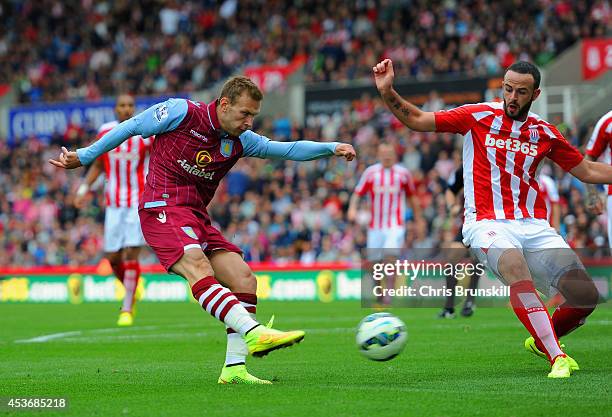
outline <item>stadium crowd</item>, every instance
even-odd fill
[[[450,215],[443,197],[449,175],[461,162],[461,141],[454,135],[410,132],[396,121],[378,100],[366,96],[349,107],[335,123],[323,123],[305,128],[265,118],[259,120],[257,130],[273,138],[319,138],[326,140],[341,138],[352,142],[358,151],[358,160],[350,163],[335,158],[303,163],[261,160],[250,158],[240,160],[224,181],[209,209],[212,218],[228,238],[242,248],[248,261],[300,262],[333,261],[358,261],[365,244],[368,210],[363,205],[356,225],[347,221],[346,213],[349,197],[363,169],[376,161],[376,147],[382,141],[394,144],[401,161],[412,173],[425,220],[419,224],[408,221],[407,246],[435,249],[446,241],[454,239],[461,227],[461,217]],[[0,265],[81,265],[98,263],[102,256],[103,195],[101,191],[90,195],[90,204],[80,212],[71,204],[84,170],[59,171],[45,161],[51,156],[56,156],[60,145],[73,147],[89,143],[95,133],[74,129],[46,144],[33,138],[9,148],[5,141],[0,141]],[[573,247],[607,247],[606,216],[592,217],[585,209],[585,186],[553,165],[548,169],[558,181],[561,197],[561,233]],[[570,141],[578,146],[582,145],[589,132],[588,127],[577,131],[560,126]],[[148,252],[143,263],[156,263],[155,256]]]
[[[383,56],[393,58],[397,75],[426,78],[442,74],[496,74],[519,57],[543,65],[581,37],[597,37],[606,34],[610,13],[608,1],[555,0],[490,2],[477,0],[376,0],[347,2],[339,0],[302,0],[297,2],[248,0],[203,1],[117,0],[98,1],[88,0],[1,0],[0,5],[0,83],[15,86],[20,102],[33,102],[98,98],[113,95],[118,91],[131,91],[138,95],[158,95],[180,91],[188,92],[208,87],[243,67],[250,65],[282,65],[297,59],[306,62],[307,81],[342,81],[370,77],[370,68]]]

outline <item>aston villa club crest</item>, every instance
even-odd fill
[[[192,227],[181,227],[181,228],[186,235],[193,239],[198,239],[198,237]]]
[[[156,107],[154,116],[157,121],[160,122],[168,117],[168,109],[166,105],[162,104],[157,107]]]
[[[233,141],[229,139],[222,139],[220,143],[220,151],[221,155],[227,158],[231,156],[233,148]]]

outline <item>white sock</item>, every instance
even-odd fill
[[[248,349],[246,344],[242,336],[238,333],[227,333],[227,343],[225,365],[231,365],[236,364],[245,363],[248,353]]]
[[[245,363],[248,353],[248,349],[246,343],[244,339],[240,334],[236,333],[227,333],[227,343],[225,365],[230,365],[234,364]],[[240,303],[245,309],[251,307],[255,305],[240,301]],[[249,313],[251,317],[255,320],[256,318],[256,313]],[[226,325],[226,329],[228,328]]]

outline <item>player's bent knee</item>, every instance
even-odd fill
[[[595,285],[585,271],[580,269],[567,272],[559,281],[559,288],[564,296],[570,304],[577,306],[591,308],[600,302],[600,294]]]
[[[215,276],[220,283],[235,293],[242,293],[255,294],[257,287],[256,279],[251,269],[239,253],[222,250],[214,251],[210,254],[210,262],[215,272]]]
[[[592,283],[579,287],[576,301],[577,305],[588,308],[593,307],[598,304],[600,297],[599,293],[597,289],[593,283]]]
[[[248,268],[241,268],[237,273],[230,284],[230,288],[233,292],[255,294],[257,287],[257,283],[256,278],[251,269],[247,267]]]

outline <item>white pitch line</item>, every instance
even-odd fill
[[[91,329],[57,333],[35,337],[35,338],[15,340],[14,343],[44,343],[53,340],[68,338],[74,336],[80,336],[85,333],[99,334],[121,332],[127,330],[123,328],[101,328],[99,329]],[[143,330],[157,330],[161,328],[173,328],[192,327],[194,326],[183,323],[178,323],[176,324],[166,325],[160,326],[156,325],[144,326],[138,326],[129,329],[133,331],[136,330],[138,331]]]
[[[80,331],[71,331],[69,332],[65,332],[46,335],[36,337],[28,339],[15,340],[15,343],[43,343],[47,342],[51,340],[60,339],[66,337],[77,336],[83,333]]]
[[[128,329],[118,328],[103,328],[95,329],[81,330],[44,335],[32,338],[15,340],[14,343],[43,343],[54,340],[67,339],[66,341],[75,342],[81,340],[85,342],[96,340],[102,340],[103,337],[88,336],[82,333],[101,334],[119,332],[123,332]],[[146,338],[184,336],[189,337],[205,335],[207,333],[201,331],[196,333],[179,334],[173,333],[162,333],[139,335],[130,335],[108,336],[108,339],[114,338],[119,339],[146,339]],[[206,325],[194,325],[190,323],[177,323],[166,325],[155,325],[130,328],[130,330],[156,330],[164,328],[196,328],[210,330]],[[460,323],[469,327],[473,330],[491,328],[510,328],[519,327],[520,323],[514,323],[510,322],[502,324],[484,323],[476,323],[472,325],[468,322]],[[335,328],[310,328],[305,330],[309,333],[321,334],[339,332],[347,332],[356,330],[356,327],[337,327]],[[439,329],[461,328],[460,324],[456,323],[437,324],[433,324],[427,327]],[[597,320],[587,320],[587,325],[608,326],[612,324],[612,320],[602,319]],[[308,323],[328,321],[327,319],[302,319],[301,322],[310,322]],[[337,321],[342,321],[346,317],[339,317]],[[288,321],[299,321],[297,320],[285,320]]]
[[[200,331],[192,333],[187,333],[165,332],[149,334],[137,334],[109,335],[113,331],[120,332],[126,329],[108,329],[98,329],[88,330],[86,334],[82,331],[65,332],[41,336],[29,339],[16,340],[15,343],[44,343],[49,341],[62,339],[62,342],[76,343],[80,342],[85,343],[100,342],[116,340],[127,340],[173,338],[179,339],[208,336],[209,332],[204,332]],[[350,332],[356,330],[351,327],[340,327],[336,328],[314,328],[306,329],[307,334],[321,334]],[[149,326],[150,330],[156,326]],[[107,335],[100,335],[106,333]]]
[[[141,340],[153,339],[157,340],[164,339],[171,339],[175,340],[186,339],[192,339],[209,335],[205,332],[189,333],[178,333],[136,334],[94,336],[88,336],[84,335],[75,337],[68,337],[60,340],[65,343],[104,343],[116,341]]]

